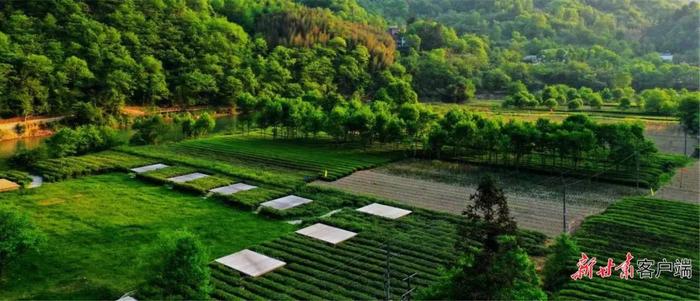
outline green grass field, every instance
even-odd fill
[[[664,273],[657,279],[640,279],[637,273],[634,279],[620,280],[616,271],[610,278],[603,279],[597,276],[592,279],[585,278],[577,281],[571,281],[555,295],[560,299],[611,300],[629,299],[642,300],[700,300],[700,283],[697,279],[697,265],[700,259],[700,205],[645,198],[633,198],[623,200],[612,205],[602,214],[587,218],[574,236],[582,252],[586,252],[589,257],[597,257],[598,266],[604,265],[608,258],[613,258],[618,265],[623,260],[627,251],[636,257],[631,261],[636,270],[638,259],[646,258],[658,262],[665,258],[672,262],[677,259],[688,258],[692,260],[693,275],[691,279],[681,279],[670,273]],[[571,264],[574,268],[578,258],[571,258]]]
[[[7,271],[7,277],[0,280],[0,299],[116,299],[123,293],[134,289],[146,276],[142,258],[161,233],[185,228],[199,236],[209,249],[212,260],[266,240],[270,240],[293,230],[294,226],[281,222],[267,220],[251,213],[238,210],[213,199],[204,199],[158,186],[149,185],[123,174],[106,174],[49,184],[25,194],[15,193],[0,194],[0,206],[11,206],[29,214],[32,220],[48,237],[40,252],[33,252],[24,256]]]

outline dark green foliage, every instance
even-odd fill
[[[24,146],[20,146],[15,152],[8,160],[9,164],[15,168],[24,169],[36,163],[49,157],[48,150],[46,147],[38,147],[34,149],[28,149]]]
[[[117,132],[112,128],[104,126],[85,125],[73,129],[66,127],[61,129],[52,136],[46,140],[46,146],[51,157],[60,158],[68,156],[79,155],[105,150],[124,143],[117,136]]]
[[[27,215],[18,213],[17,208],[0,207],[0,276],[4,276],[3,273],[5,270],[16,258],[29,251],[37,249],[45,239],[44,235],[33,226]]]
[[[132,126],[132,128],[135,132],[131,139],[131,144],[141,145],[146,144],[158,144],[167,130],[167,126],[164,121],[161,115],[156,114],[154,115],[137,119]]]
[[[547,298],[540,288],[540,281],[535,271],[534,265],[530,260],[527,253],[518,245],[526,240],[511,235],[516,234],[516,225],[509,213],[506,199],[501,189],[496,186],[492,176],[486,176],[480,182],[476,193],[469,197],[473,204],[465,209],[466,222],[458,224],[458,234],[454,249],[460,256],[445,273],[444,278],[432,287],[422,292],[423,297],[430,299],[485,300],[542,300]],[[475,248],[473,241],[478,241],[480,248]]]
[[[460,236],[464,241],[468,237],[483,243],[485,251],[495,252],[498,247],[497,236],[514,234],[516,229],[516,223],[510,215],[506,198],[501,188],[497,187],[496,183],[492,176],[485,176],[480,181],[476,192],[468,198],[473,204],[467,206],[463,214],[470,224],[477,224],[481,226],[462,228],[459,231]],[[461,240],[456,246],[457,251],[467,252],[470,250],[463,245]]]
[[[26,172],[14,170],[2,170],[4,171],[0,171],[0,178],[3,178],[12,181],[21,185],[22,186],[26,186],[32,182],[32,179],[28,173]]]
[[[565,284],[570,281],[570,277],[576,270],[576,266],[572,264],[571,259],[580,255],[580,251],[575,241],[570,238],[567,234],[562,234],[556,238],[555,244],[550,247],[550,254],[547,258],[542,272],[544,281],[544,288],[550,291],[555,291],[560,289]]]
[[[444,277],[431,287],[420,292],[420,296],[426,299],[484,300],[547,300],[546,294],[540,287],[540,280],[536,272],[534,264],[523,249],[519,246],[515,237],[511,236],[499,236],[497,244],[499,248],[495,251],[488,251],[485,247],[475,256],[466,255],[458,261],[456,266],[446,271]]]

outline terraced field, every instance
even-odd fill
[[[647,279],[640,279],[638,273],[633,279],[621,280],[615,272],[612,277],[603,279],[596,276],[592,279],[585,278],[581,280],[568,282],[555,296],[562,299],[578,299],[593,300],[614,299],[659,300],[700,300],[700,283],[697,279],[696,271],[697,264],[700,259],[700,205],[646,198],[633,198],[620,201],[612,205],[602,214],[587,218],[574,236],[582,252],[586,252],[589,257],[597,257],[599,263],[611,258],[617,263],[621,262],[628,251],[635,257],[632,261],[635,267],[638,259],[647,258],[657,262],[666,259],[673,262],[677,259],[687,258],[692,260],[693,275],[691,279],[681,279],[668,272],[662,273],[659,278]],[[573,266],[579,258],[572,258],[571,262]]]
[[[493,171],[452,163],[421,161],[407,161],[391,164],[376,170],[361,171],[330,183],[318,181],[313,185],[336,188],[355,193],[369,195],[394,200],[400,203],[422,208],[457,214],[461,213],[467,206],[469,195],[474,193],[481,175]],[[496,174],[508,198],[511,212],[521,228],[542,232],[553,237],[563,230],[563,214],[562,193],[558,177],[550,178],[528,174],[498,173]],[[636,189],[624,186],[608,184],[583,182],[576,185],[567,186],[567,221],[570,231],[587,216],[601,212],[610,204],[624,196],[640,194]],[[576,180],[568,179],[571,183]]]
[[[211,265],[215,288],[212,297],[217,299],[276,300],[345,300],[349,299],[370,300],[384,298],[384,281],[386,249],[390,251],[392,298],[399,298],[407,289],[404,277],[414,273],[418,273],[413,282],[414,287],[421,288],[429,285],[441,275],[438,268],[454,259],[453,247],[456,237],[456,225],[460,220],[455,217],[434,212],[420,211],[397,220],[388,220],[372,216],[349,209],[344,210],[330,217],[320,219],[323,223],[360,233],[356,237],[335,246],[296,234],[292,234],[252,247],[254,251],[285,261],[288,265],[258,278],[243,277],[238,273],[217,263]],[[541,245],[543,237],[525,234],[524,239],[532,245]]]

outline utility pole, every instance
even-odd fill
[[[564,233],[567,233],[568,227],[567,228],[567,223],[566,212],[567,214],[566,207],[566,185],[565,180],[563,174],[563,172],[560,173],[562,183],[563,191],[563,229]]]
[[[639,189],[639,168],[640,170],[639,163],[639,155],[638,150],[635,150],[635,154],[636,168],[636,188]]]
[[[390,252],[388,243],[385,243],[386,264],[385,269],[384,281],[385,281],[384,285],[385,291],[385,300],[387,301],[391,300],[391,275],[390,260],[391,254]]]
[[[411,282],[412,278],[416,276],[417,274],[418,273],[414,273],[410,275],[409,275],[403,279],[407,284],[407,291],[401,296],[401,300],[404,301],[411,301],[412,299],[412,294],[415,289],[414,287],[413,289]]]
[[[687,130],[684,129],[683,131],[684,133],[684,154],[687,158]]]

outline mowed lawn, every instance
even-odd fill
[[[48,237],[40,251],[27,254],[9,268],[0,281],[0,299],[117,299],[122,293],[132,290],[145,280],[146,274],[147,254],[162,233],[185,228],[198,235],[209,249],[212,260],[292,231],[294,226],[281,222],[267,220],[251,213],[238,210],[217,201],[185,194],[159,186],[150,185],[131,178],[125,174],[107,174],[46,185],[23,195],[18,193],[0,193],[0,206],[12,206],[29,214],[32,220]]]

